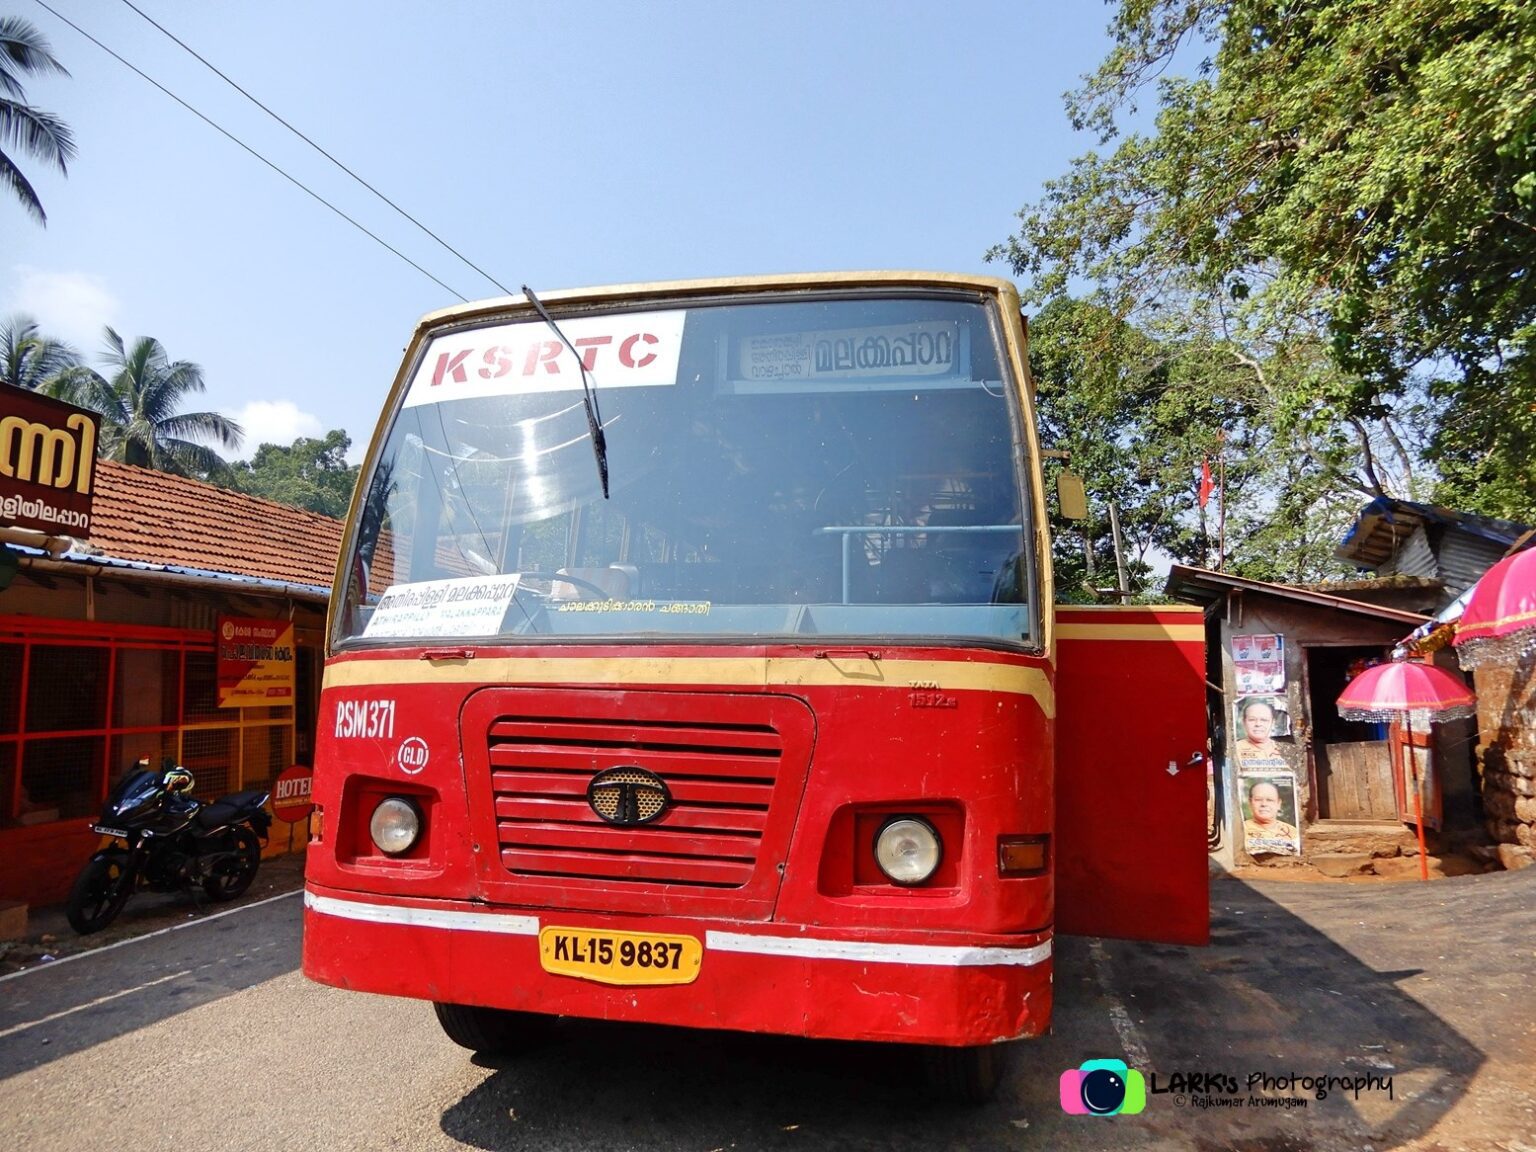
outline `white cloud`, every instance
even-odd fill
[[[326,430],[317,416],[300,410],[291,400],[253,401],[231,415],[244,430],[241,452],[243,458],[249,458],[261,444],[266,443],[287,446],[300,437],[322,438]]]
[[[67,341],[90,359],[103,343],[102,328],[108,325],[118,327],[119,302],[108,289],[104,277],[81,272],[52,272],[26,265],[14,267],[17,281],[5,298],[3,314],[24,313],[36,320],[43,335]]]

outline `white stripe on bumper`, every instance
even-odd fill
[[[818,959],[837,959],[863,962],[952,967],[983,966],[1030,966],[1041,963],[1050,957],[1053,948],[1050,940],[1029,948],[982,947],[960,947],[823,940],[813,938],[764,936],[710,931],[706,935],[706,945],[711,950]]]
[[[708,950],[773,956],[946,967],[999,966],[1033,966],[1051,958],[1052,941],[1026,948],[945,946],[883,943],[744,934],[709,930],[704,934]],[[305,905],[321,914],[368,922],[464,931],[537,936],[540,923],[536,917],[506,914],[426,909],[410,906],[373,904],[316,895],[305,891]]]
[[[505,934],[536,936],[539,930],[537,918],[528,916],[429,909],[407,906],[370,904],[321,896],[305,891],[305,905],[321,914],[368,922]]]

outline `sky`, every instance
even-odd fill
[[[1071,130],[1060,97],[1104,56],[1109,9],[1095,0],[951,0],[950,4],[858,0],[493,2],[134,0],[136,6],[507,287],[543,291],[636,281],[845,269],[917,269],[1009,275],[983,254],[1014,231],[1016,213],[1094,141]],[[0,196],[0,318],[23,312],[94,360],[107,324],[126,337],[155,336],[173,358],[202,365],[208,390],[194,405],[239,419],[248,437],[231,458],[248,458],[258,445],[345,429],[360,460],[417,319],[445,305],[504,294],[246,100],[122,0],[47,0],[50,6],[443,282],[434,283],[31,0],[4,0],[3,10],[39,27],[70,76],[24,77],[28,101],[71,125],[79,151],[66,178],[13,151],[49,213],[43,228],[10,195]]]

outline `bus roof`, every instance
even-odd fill
[[[834,287],[888,287],[892,286],[954,288],[992,293],[1007,297],[1017,295],[1017,287],[1008,279],[979,275],[936,272],[887,270],[883,271],[847,271],[747,276],[723,278],[647,282],[545,291],[535,288],[540,300],[549,303],[598,303],[638,296],[660,299],[691,296]],[[427,313],[416,326],[418,335],[428,329],[486,314],[498,314],[530,307],[525,296],[518,294],[464,303]]]

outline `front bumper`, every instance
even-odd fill
[[[318,982],[360,991],[558,1015],[824,1038],[972,1046],[1042,1034],[1050,1027],[1052,969],[1050,932],[993,937],[953,933],[848,933],[789,925],[515,909],[495,910],[461,900],[402,900],[331,889],[311,883],[305,889],[303,972]],[[693,936],[703,942],[704,958],[693,983],[658,986],[620,986],[545,972],[540,962],[538,931],[547,926]]]

